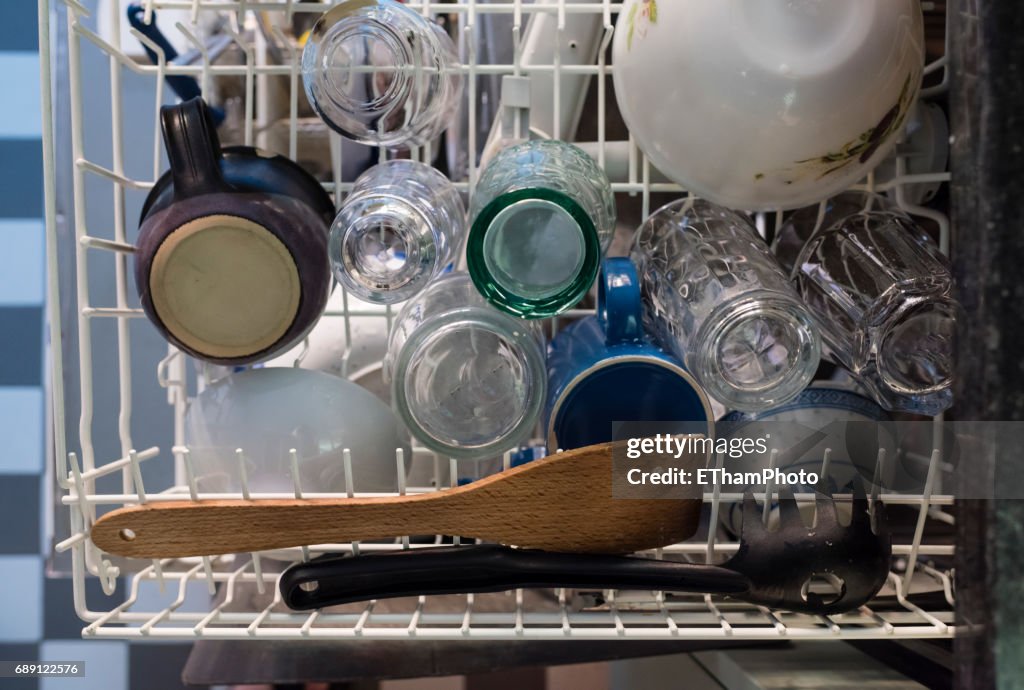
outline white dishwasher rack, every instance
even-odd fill
[[[291,64],[266,64],[264,46],[235,33],[245,64],[149,65],[136,62],[118,44],[87,27],[87,10],[76,0],[40,0],[40,43],[42,56],[50,341],[60,344],[63,331],[78,330],[80,410],[78,448],[66,448],[63,364],[59,350],[51,353],[56,484],[71,523],[70,536],[56,544],[57,552],[71,550],[76,610],[85,623],[85,638],[222,639],[384,638],[451,639],[845,639],[953,636],[953,575],[930,566],[929,559],[953,556],[953,546],[933,538],[933,526],[954,521],[944,510],[954,499],[938,491],[940,458],[933,452],[924,495],[881,497],[889,503],[916,505],[919,517],[914,536],[894,543],[894,567],[883,600],[852,613],[828,618],[778,612],[701,595],[679,596],[660,593],[606,592],[597,600],[564,591],[415,599],[355,605],[311,614],[291,612],[280,604],[276,571],[266,555],[115,563],[92,544],[88,534],[98,508],[198,496],[183,442],[185,356],[172,350],[154,369],[168,391],[176,432],[175,446],[159,448],[132,436],[131,349],[127,323],[144,315],[129,298],[126,278],[131,247],[124,207],[126,194],[146,192],[161,173],[159,124],[153,111],[152,176],[136,179],[125,173],[123,139],[122,78],[126,71],[151,81],[157,110],[161,104],[165,74],[195,75],[205,88],[220,76],[240,77],[244,83],[244,143],[260,143],[260,79],[270,75],[288,76],[290,89],[289,153],[295,155],[297,122],[293,119],[301,92],[297,52],[290,52]],[[559,110],[561,80],[578,75],[596,76],[598,134],[596,158],[605,165],[607,152],[623,143],[604,141],[608,65],[604,57],[621,3],[559,0],[543,4],[464,0],[452,5],[426,1],[408,3],[428,15],[442,10],[453,18],[466,46],[472,45],[482,14],[504,13],[512,17],[513,64],[483,64],[471,48],[464,66],[470,103],[476,103],[476,75],[535,75],[552,81],[553,110]],[[96,457],[93,445],[93,321],[115,320],[118,328],[119,436],[122,457]],[[593,65],[563,65],[558,53],[546,64],[523,64],[520,42],[528,19],[539,12],[554,18],[559,45],[568,15],[586,13],[600,18],[599,56]],[[82,54],[95,50],[110,62],[112,165],[101,165],[85,156],[83,106]],[[59,293],[56,189],[58,173],[72,177],[77,280],[73,289]],[[328,5],[224,0],[148,0],[146,10],[189,10],[194,22],[212,12],[320,12]],[[949,222],[944,214],[907,203],[906,187],[913,184],[947,182],[948,173],[907,174],[907,159],[898,157],[894,177],[874,188],[890,192],[910,214],[926,217],[938,225],[943,250],[949,247]],[[72,171],[56,171],[52,76],[67,68],[70,86]],[[650,213],[652,192],[683,192],[675,185],[652,181],[652,172],[642,154],[629,141],[628,178],[614,182],[614,190],[641,196],[643,216]],[[653,555],[719,561],[737,546],[711,539],[677,544]],[[96,305],[90,297],[87,256],[104,256],[116,302]],[[943,593],[944,604],[928,611],[906,600],[909,584],[925,579]],[[142,487],[143,463],[176,463],[178,481],[168,486]],[[424,548],[400,539],[391,544],[323,545],[293,550],[296,560],[324,550]],[[51,50],[51,9],[66,10],[66,64],[50,64],[64,50]],[[115,204],[113,228],[86,227],[86,204]],[[204,611],[183,605],[194,582],[220,594]],[[112,592],[119,577],[126,583],[127,597],[86,598],[86,580],[97,577],[107,593]],[[713,520],[723,503],[739,500],[740,496],[716,491],[705,496]],[[326,314],[347,332],[356,313],[346,307]],[[166,601],[156,607],[139,596],[141,589],[164,588]],[[469,151],[477,148],[476,120],[483,115],[471,108],[467,133]],[[110,1],[111,16],[98,18],[118,35],[122,12]],[[435,470],[446,461],[418,448],[412,463],[429,463]],[[61,324],[61,301],[75,305],[77,320]],[[351,187],[339,180],[339,163],[327,191],[342,193]],[[89,183],[99,180],[113,192],[85,195]],[[461,187],[471,194],[478,172],[472,165]],[[925,90],[925,99],[943,95],[949,81]],[[194,26],[176,25],[202,51]],[[944,59],[928,66],[927,74],[946,70]],[[121,490],[110,490],[107,476],[121,477]],[[289,494],[252,494],[252,498],[293,497]],[[408,493],[439,490],[433,487],[408,487]],[[561,125],[556,117],[550,134],[558,138]],[[373,315],[391,321],[391,309]],[[429,149],[413,153],[429,160]]]

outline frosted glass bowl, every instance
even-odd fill
[[[291,492],[293,488],[289,450],[297,450],[301,485],[304,492],[345,492],[343,449],[348,448],[351,452],[355,492],[393,492],[397,490],[396,448],[403,448],[407,464],[412,456],[407,432],[386,404],[360,386],[329,374],[295,368],[260,368],[230,375],[212,384],[191,402],[186,419],[186,439],[200,492],[239,492],[241,487],[237,448],[242,448],[250,492]]]
[[[619,107],[635,140],[656,168],[691,192],[730,208],[752,211],[800,208],[827,198],[858,182],[891,151],[920,89],[924,65],[923,15],[917,0],[626,0],[616,28],[613,47],[613,76]]]

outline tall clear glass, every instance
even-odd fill
[[[774,254],[785,272],[792,278],[801,254],[809,241],[820,230],[827,230],[845,218],[866,210],[899,210],[898,205],[887,197],[852,191],[843,193],[818,204],[802,208],[789,214],[784,224],[777,231],[772,247]]]
[[[441,172],[426,164],[408,160],[393,160],[372,167],[359,177],[332,225],[328,250],[336,279],[349,291],[364,300],[380,304],[392,304],[408,299],[422,290],[458,257],[465,235],[465,207],[456,188]]]
[[[463,90],[456,46],[442,28],[419,13],[393,0],[344,0],[322,15],[309,34],[302,55],[303,84],[310,104],[325,123],[344,136],[364,144],[391,147],[418,146],[433,140],[453,121]]]
[[[820,340],[811,316],[769,250],[747,218],[702,199],[689,198],[667,205],[652,215],[636,233],[632,254],[640,273],[645,305],[645,320],[650,331],[683,362],[709,394],[728,407],[743,411],[759,411],[790,401],[809,384],[819,363]]]
[[[793,215],[780,232],[780,246],[796,246],[796,237],[808,237],[792,264],[792,280],[820,326],[829,356],[850,370],[885,409],[935,415],[952,405],[957,332],[963,322],[962,309],[952,296],[954,283],[947,263],[933,240],[910,217],[884,198],[862,193],[846,193],[834,202],[802,210]]]
[[[403,307],[391,332],[384,376],[391,382],[393,405],[413,435],[425,446],[447,456],[477,460],[497,455],[517,446],[534,431],[546,396],[544,337],[539,324],[527,322],[495,309],[480,296],[467,274],[455,273],[440,277]]]
[[[544,140],[523,143],[501,150],[489,163],[478,181],[469,214],[472,221],[467,248],[468,272],[481,293],[499,309],[528,319],[552,317],[576,305],[591,287],[598,274],[602,258],[615,234],[616,209],[609,179],[595,161],[578,148],[562,141]]]

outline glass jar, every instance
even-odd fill
[[[445,270],[458,256],[465,234],[465,207],[455,186],[440,172],[429,165],[409,160],[392,160],[372,167],[359,177],[332,225],[328,249],[335,277],[351,293],[367,301],[379,304],[391,304],[409,299]]]
[[[394,322],[384,366],[385,378],[391,382],[393,406],[413,435],[429,449],[450,457],[480,460],[512,449],[529,437],[536,427],[546,393],[544,338],[539,324],[526,322],[493,308],[479,294],[466,273],[453,273],[441,277],[405,305]]]
[[[703,199],[689,198],[668,205],[653,214],[635,235],[632,255],[641,276],[647,326],[662,344],[682,360],[708,393],[726,406],[740,411],[757,411],[780,405],[796,397],[811,381],[819,363],[820,339],[812,317],[763,241],[747,218]]]
[[[501,310],[528,319],[551,317],[573,307],[588,291],[598,275],[601,261],[614,235],[616,216],[614,197],[607,176],[594,160],[576,147],[558,140],[528,141],[500,151],[487,166],[477,184],[469,213],[472,220],[467,249],[468,270],[481,294]]]
[[[454,118],[463,90],[457,48],[443,29],[419,13],[393,0],[345,0],[324,13],[310,32],[302,54],[303,83],[310,104],[325,123],[344,136],[364,144],[391,147],[419,146],[431,141],[447,128]]]
[[[952,297],[953,281],[948,264],[933,240],[892,202],[874,195],[852,191],[825,205],[804,209],[794,214],[780,232],[780,246],[795,246],[797,237],[808,237],[792,264],[793,282],[818,323],[830,357],[848,369],[885,409],[934,416],[952,405],[956,339],[963,320],[962,308]]]

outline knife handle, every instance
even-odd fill
[[[727,568],[629,557],[558,553],[511,548],[497,545],[478,545],[407,550],[356,556],[328,556],[291,566],[280,577],[280,589],[284,602],[294,610],[307,610],[361,601],[409,596],[497,592],[520,588],[570,588],[659,590],[738,594],[748,591],[750,583],[746,577]]]

